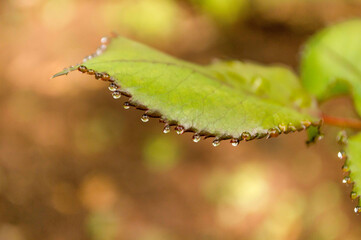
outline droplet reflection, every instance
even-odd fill
[[[198,134],[194,134],[192,138],[193,142],[197,143],[198,142],[201,140],[201,136]]]
[[[149,116],[145,114],[143,114],[141,118],[141,121],[144,122],[148,122],[149,120]]]

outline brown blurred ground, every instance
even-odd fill
[[[304,145],[305,133],[298,133],[273,139],[242,143],[237,149],[224,142],[217,148],[212,147],[209,139],[195,145],[188,136],[165,135],[161,133],[162,126],[154,120],[146,124],[140,122],[140,112],[134,110],[124,111],[121,102],[112,99],[104,84],[77,73],[59,79],[49,80],[50,76],[64,67],[78,62],[96,48],[101,37],[115,31],[122,35],[144,42],[181,58],[200,63],[207,63],[215,59],[248,59],[265,63],[280,62],[297,68],[300,48],[307,37],[326,25],[345,19],[361,15],[361,1],[321,0],[314,1],[298,0],[291,1],[279,0],[227,1],[211,0],[195,1],[147,0],[100,1],[50,0],[3,0],[0,4],[0,71],[0,221],[0,240],[46,239],[55,240],[88,239],[101,240],[124,239],[154,240],[173,239],[328,239],[361,239],[360,217],[353,214],[354,203],[348,198],[350,187],[341,186],[341,163],[335,159],[339,149],[334,140],[337,129],[329,128],[325,139],[316,146],[308,148]],[[340,99],[324,105],[324,110],[336,115],[354,115],[349,99]]]

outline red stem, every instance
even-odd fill
[[[328,116],[324,114],[322,116],[324,123],[329,125],[336,126],[340,127],[357,129],[361,129],[361,121],[356,119],[350,119],[335,117]]]

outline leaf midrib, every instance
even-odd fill
[[[180,68],[185,68],[190,70],[195,73],[197,73],[204,76],[205,77],[218,82],[231,88],[233,87],[229,84],[209,74],[203,72],[195,68],[186,65],[188,65],[189,64],[183,65],[179,64],[170,62],[154,61],[148,60],[143,59],[137,60],[119,59],[121,60],[114,60],[98,62],[93,62],[86,65],[104,64],[118,62],[135,63],[139,63],[158,64],[174,66]],[[198,66],[196,67],[203,68],[202,66],[195,65]]]

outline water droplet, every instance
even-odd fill
[[[102,44],[107,44],[109,40],[109,38],[105,36],[106,37],[102,37],[100,41]]]
[[[251,134],[248,132],[243,132],[241,136],[243,140],[249,141],[250,139],[251,141]]]
[[[279,133],[277,129],[273,128],[271,129],[269,129],[268,132],[268,136],[271,137],[275,137],[279,136]]]
[[[354,208],[354,212],[357,213],[361,213],[361,207],[359,206],[358,206]]]
[[[319,134],[317,137],[317,141],[321,141],[324,137],[324,134]]]
[[[338,158],[342,160],[346,160],[347,158],[346,153],[344,151],[340,151],[339,153],[338,151]]]
[[[350,170],[350,169],[348,165],[344,164],[342,167],[342,171],[345,172],[351,171]]]
[[[343,130],[339,132],[337,138],[337,140],[338,144],[342,145],[346,145],[348,140],[347,134],[345,130]]]
[[[215,148],[216,147],[220,145],[220,140],[217,138],[213,140],[212,144]]]
[[[288,131],[293,132],[297,131],[297,128],[291,123],[289,123],[288,127]]]
[[[312,125],[318,127],[322,125],[323,123],[323,119],[321,119],[321,120],[313,122],[312,121]]]
[[[350,198],[353,200],[355,200],[358,196],[358,194],[357,193],[352,191],[350,194]]]
[[[82,65],[78,67],[78,70],[83,73],[85,73],[89,70],[86,69],[88,68],[84,66]]]
[[[148,122],[149,120],[149,116],[145,114],[143,114],[141,118],[141,121],[144,122]]]
[[[98,79],[102,78],[103,74],[102,76],[102,73],[97,73],[96,71],[95,76],[95,78]]]
[[[98,56],[102,54],[103,52],[103,50],[99,48],[96,50],[96,55]]]
[[[118,88],[118,86],[116,84],[112,83],[111,83],[108,88],[109,90],[113,92],[117,90]]]
[[[197,143],[198,142],[201,140],[201,136],[200,135],[196,133],[197,134],[194,134],[192,138],[193,142]]]
[[[182,134],[186,131],[185,130],[183,126],[179,125],[175,128],[177,134],[181,135]]]
[[[347,176],[343,178],[342,183],[347,184],[351,184],[352,182],[351,178],[348,176]]]
[[[286,132],[287,130],[287,125],[283,123],[281,123],[280,125],[279,123],[279,128],[281,131],[282,132]]]
[[[262,132],[264,133],[258,133],[257,135],[257,139],[261,139],[268,136],[269,139],[268,133]]]
[[[163,132],[164,133],[166,134],[170,132],[170,130],[171,130],[169,125],[167,123],[164,127]]]
[[[87,61],[92,59],[93,56],[91,55],[88,56],[83,59],[83,62],[87,62]]]
[[[307,120],[305,120],[300,123],[306,128],[310,127],[312,125],[311,121]]]
[[[95,73],[95,71],[91,69],[89,69],[87,73],[90,75],[94,75]]]
[[[103,81],[109,81],[110,79],[110,75],[106,73],[103,73],[102,78]]]
[[[122,98],[121,97],[121,93],[118,91],[114,91],[112,94],[113,98],[116,99]]]
[[[108,45],[102,44],[99,48],[99,50],[103,51],[106,50],[107,46]]]
[[[239,145],[239,139],[235,138],[232,138],[234,139],[230,139],[232,140],[230,141],[232,146],[236,146],[235,147]]]
[[[127,110],[128,109],[130,108],[130,103],[128,102],[124,102],[123,107],[123,108]]]

